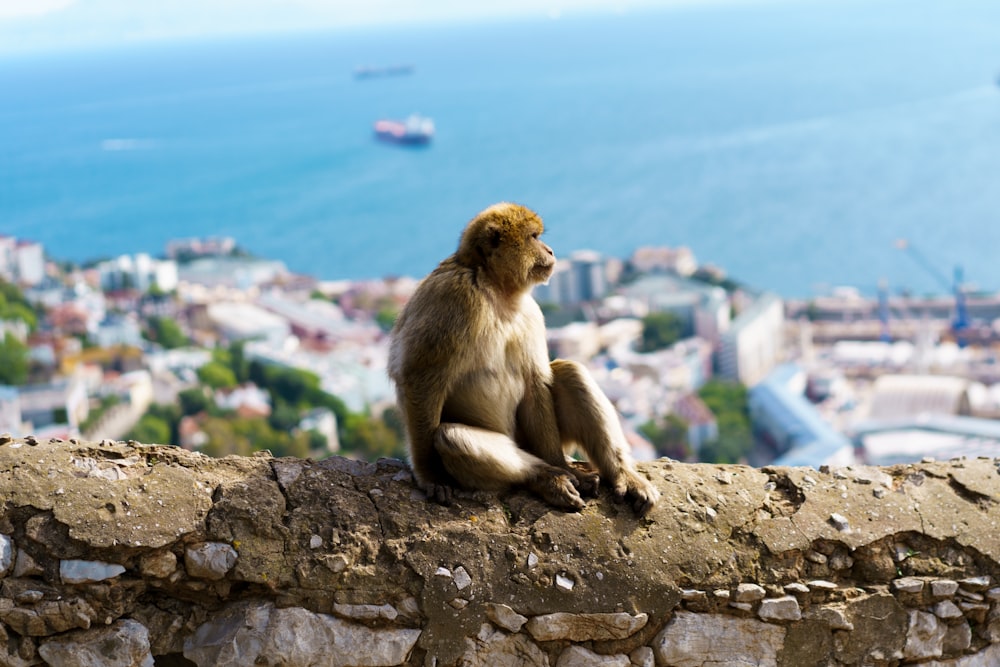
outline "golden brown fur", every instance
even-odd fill
[[[540,218],[526,207],[502,202],[481,212],[466,227],[457,250],[425,278],[396,321],[390,351],[389,372],[396,385],[398,402],[407,428],[411,461],[418,484],[432,497],[447,503],[454,487],[498,492],[522,484],[553,505],[571,511],[585,506],[581,496],[597,494],[598,475],[570,463],[563,449],[578,444],[618,498],[627,498],[640,514],[646,514],[660,496],[654,487],[635,471],[615,410],[581,365],[564,359],[549,363],[543,315],[529,292],[534,285],[547,281],[555,264],[554,252],[538,238],[544,229]]]

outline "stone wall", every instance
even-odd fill
[[[446,508],[425,500],[401,462],[359,463],[340,458],[314,461],[268,457],[210,459],[178,448],[132,444],[0,439],[0,665],[111,666],[392,666],[396,665],[717,667],[723,665],[1000,665],[1000,477],[996,460],[966,460],[884,468],[807,469],[688,465],[663,461],[641,467],[663,492],[661,504],[644,520],[605,496],[590,502],[581,514],[553,512],[529,496],[467,497]]]

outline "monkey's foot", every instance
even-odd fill
[[[527,482],[527,486],[550,505],[569,511],[579,511],[583,509],[585,504],[576,487],[576,478],[567,471],[554,467],[548,467],[538,472],[538,474]]]
[[[588,463],[580,461],[573,461],[569,463],[569,470],[575,476],[577,489],[580,495],[584,497],[597,497],[600,481],[600,477],[597,471],[591,468]]]
[[[659,500],[660,494],[650,481],[633,470],[624,470],[613,486],[613,492],[616,499],[621,502],[627,502],[631,504],[635,512],[640,516],[645,516]]]

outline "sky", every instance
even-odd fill
[[[555,19],[575,13],[623,12],[639,8],[749,2],[753,0],[314,0],[168,0],[160,2],[141,0],[0,0],[0,55],[95,47],[110,47],[140,42],[190,38],[204,38],[307,30],[348,28],[384,24],[432,23],[447,21],[470,21],[504,17],[535,16]]]

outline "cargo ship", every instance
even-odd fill
[[[433,137],[435,129],[433,121],[429,118],[414,114],[402,121],[386,119],[379,120],[374,123],[374,132],[377,139],[391,143],[410,145],[420,145],[429,143]]]

